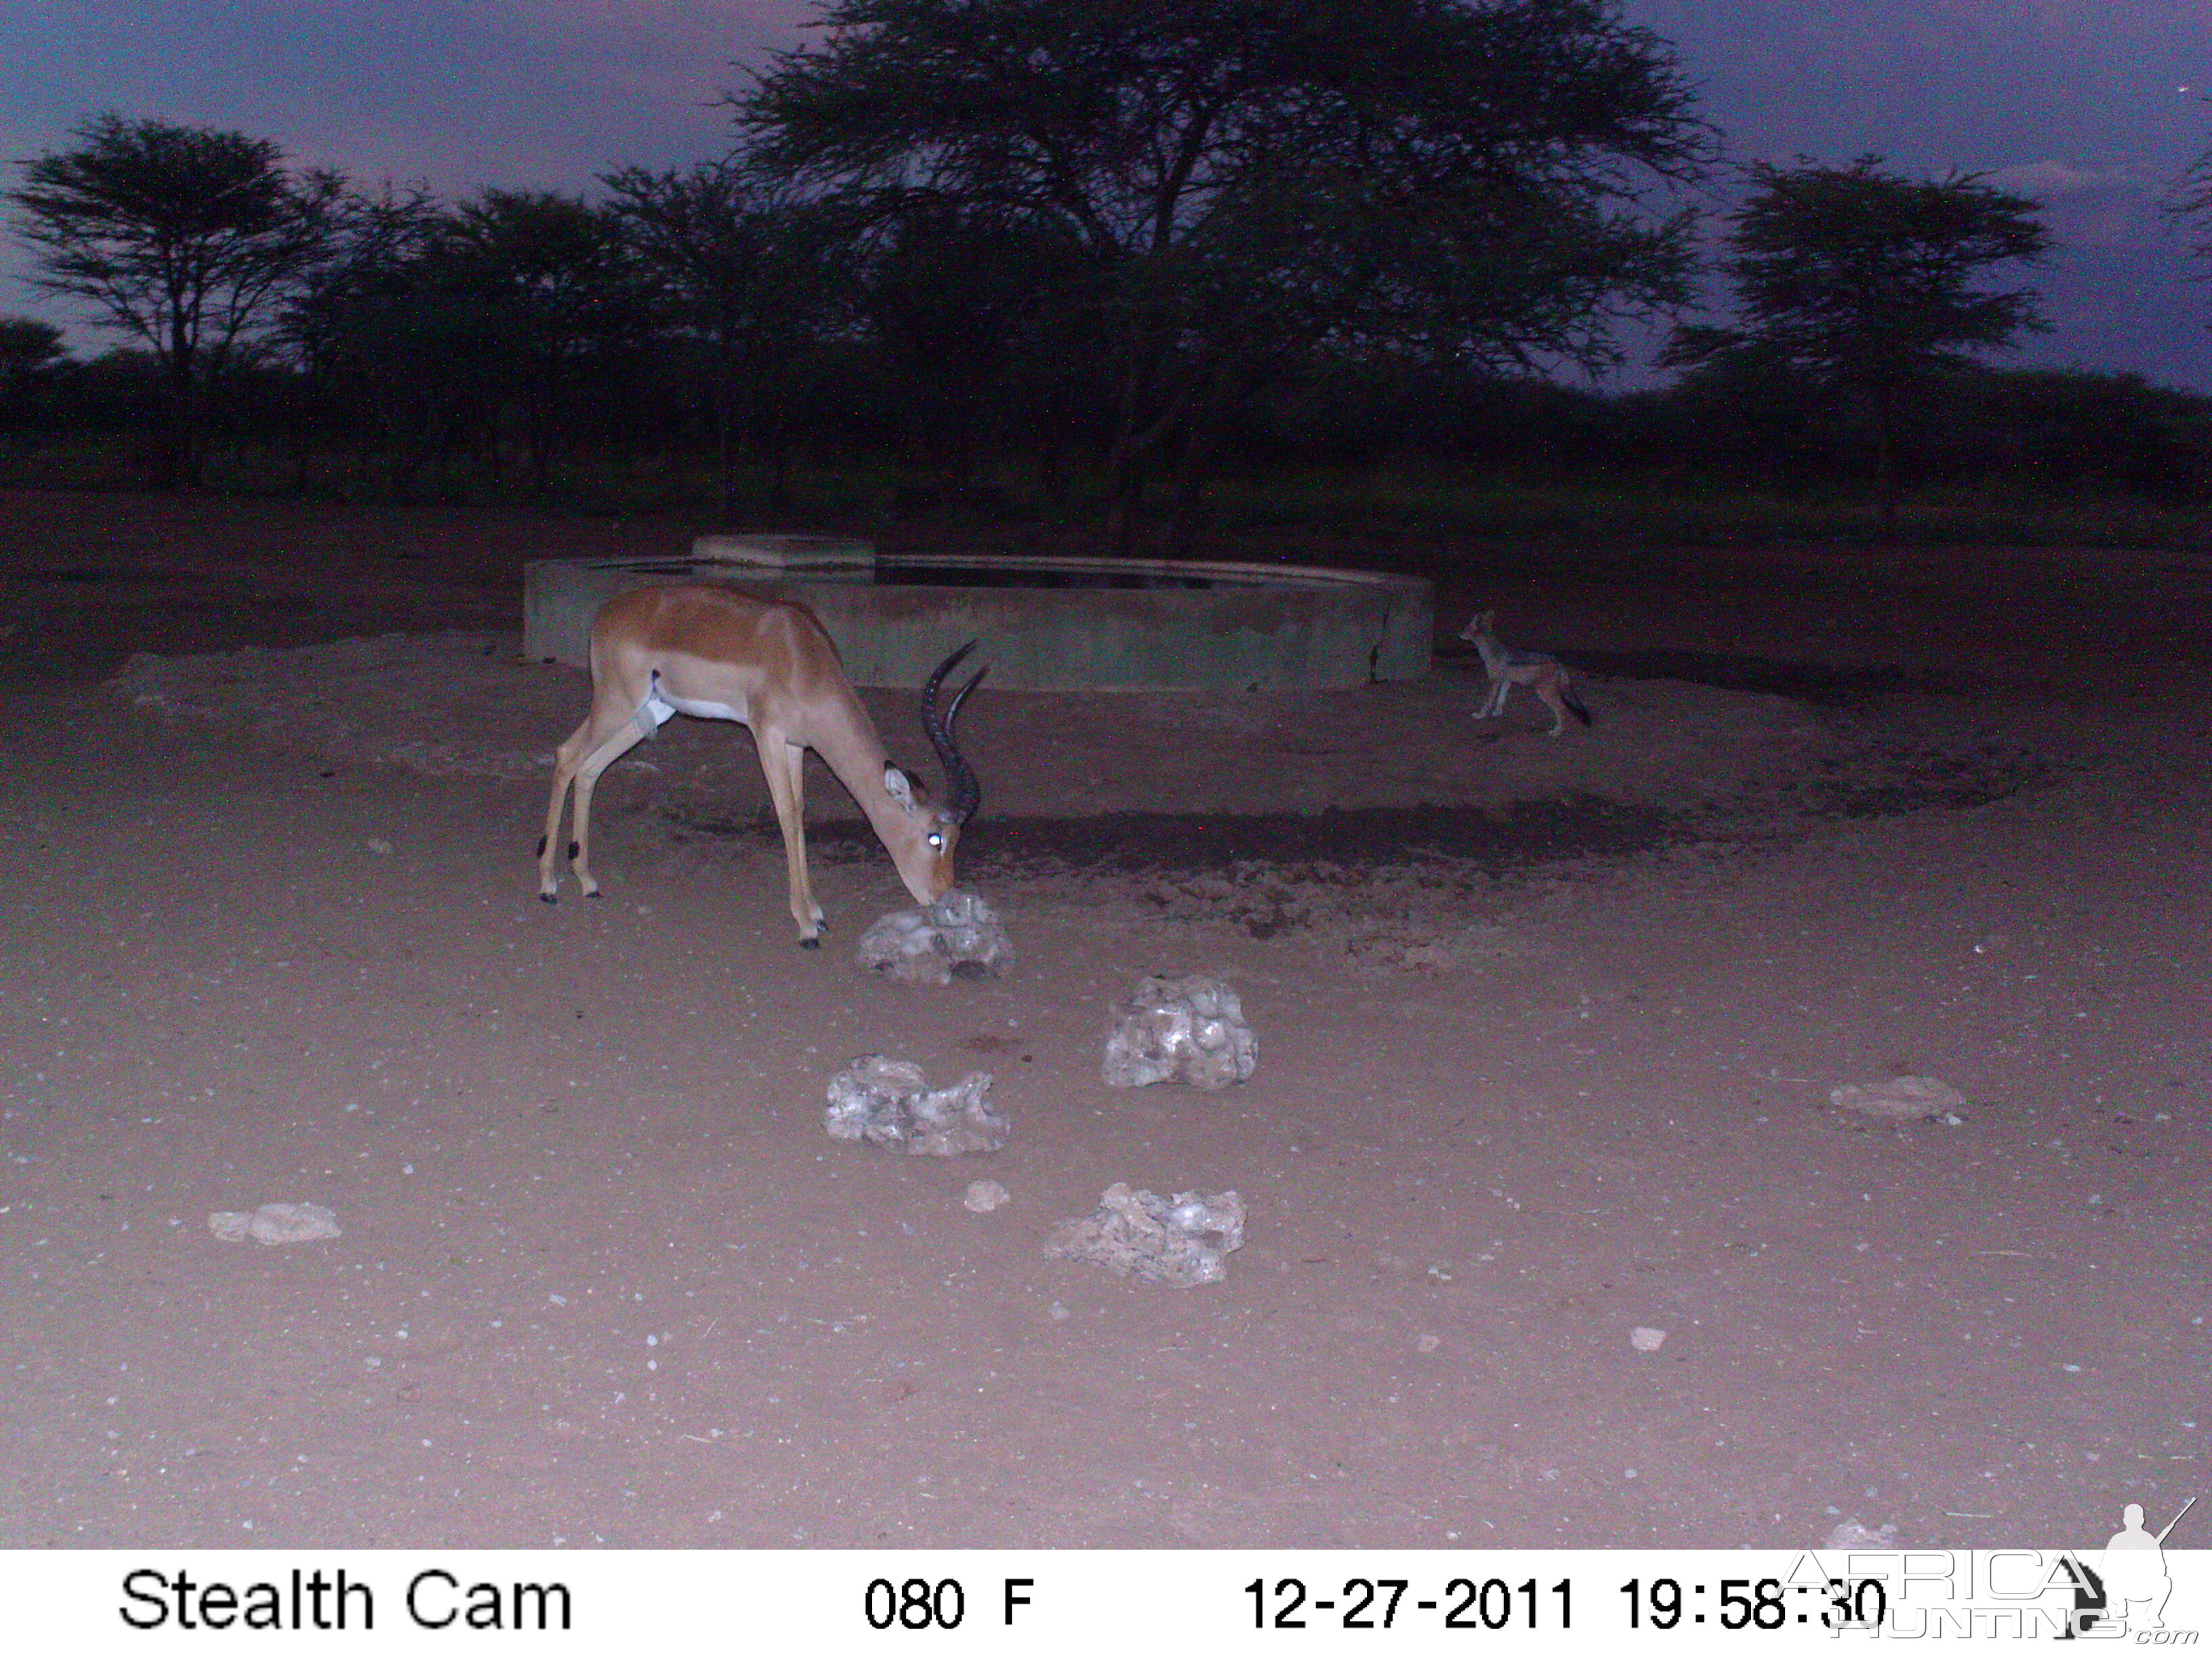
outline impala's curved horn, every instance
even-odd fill
[[[945,769],[947,781],[947,807],[957,823],[965,825],[980,804],[980,785],[973,771],[957,749],[952,730],[962,705],[988,671],[988,665],[976,672],[956,694],[950,705],[940,716],[938,697],[943,683],[951,671],[975,649],[977,641],[972,641],[952,653],[935,669],[921,692],[921,716],[925,730]]]

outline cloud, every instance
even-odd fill
[[[2202,146],[2207,125],[2200,94],[2185,89],[2203,80],[2204,0],[1829,0],[1814,6],[1799,0],[1626,0],[1626,15],[1674,42],[1711,115],[1747,154],[1805,153],[1833,163],[1873,150],[1902,168],[1933,173],[2026,164],[2049,155],[2185,157]]]
[[[70,28],[58,27],[39,0],[0,0],[0,34],[12,48],[0,58],[0,157],[11,159],[66,144],[70,127],[102,109],[272,137],[295,158],[365,176],[425,177],[438,189],[459,193],[484,182],[587,189],[595,173],[629,161],[677,165],[722,153],[731,125],[717,98],[745,81],[742,65],[798,43],[808,0],[417,0],[401,7],[363,7],[349,0],[88,0]]]
[[[2008,191],[2048,198],[2107,191],[2163,191],[2172,182],[2167,170],[2146,159],[2132,159],[2111,162],[2087,163],[2056,158],[1988,169],[1983,175],[1984,182]]]

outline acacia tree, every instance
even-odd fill
[[[2171,187],[2170,194],[2160,208],[2161,214],[2181,223],[2189,237],[2190,256],[2202,262],[2212,262],[2212,147],[2199,154]],[[2212,275],[2200,273],[2201,279],[2212,281]]]
[[[343,417],[357,443],[384,449],[392,492],[406,499],[430,464],[445,488],[458,447],[480,426],[493,371],[477,305],[438,289],[435,255],[454,234],[453,216],[423,184],[396,185],[388,182],[375,192],[350,192],[338,205],[329,248],[285,312],[284,338],[326,410]]]
[[[561,441],[611,393],[653,325],[650,290],[631,261],[619,224],[611,211],[556,192],[485,188],[453,209],[414,270],[421,292],[472,313],[476,359],[487,368],[489,381],[520,410],[535,486],[545,487]]]
[[[18,212],[13,228],[38,254],[35,287],[88,303],[95,319],[149,348],[164,383],[170,422],[167,469],[173,482],[197,482],[204,459],[210,384],[272,322],[289,289],[315,259],[326,234],[330,206],[343,191],[343,181],[329,172],[288,173],[276,143],[234,133],[103,113],[72,130],[77,148],[39,155],[22,164],[22,184],[8,195]]]
[[[892,388],[902,447],[911,460],[930,467],[956,496],[973,485],[975,453],[988,437],[1011,437],[1047,456],[1054,437],[1054,385],[1039,369],[1066,369],[1060,354],[1079,349],[1064,330],[1070,295],[1083,277],[1063,257],[1066,246],[1026,223],[945,210],[906,214],[872,251],[862,276],[865,322]]]
[[[736,453],[747,434],[771,461],[771,504],[780,510],[787,503],[788,434],[798,363],[847,299],[849,283],[831,217],[761,173],[733,161],[700,165],[688,173],[626,167],[602,178],[611,192],[607,206],[684,323],[711,342],[710,401],[716,437],[721,513],[726,520],[737,511]]]
[[[1688,260],[1683,220],[1644,215],[1638,191],[1654,177],[1686,178],[1705,161],[1708,137],[1666,44],[1621,21],[1614,0],[1364,0],[1358,5],[1315,5],[1311,0],[825,0],[822,44],[778,56],[732,104],[757,161],[846,193],[872,220],[922,210],[976,212],[1050,234],[1091,272],[1112,373],[1109,535],[1126,544],[1147,466],[1180,452],[1188,469],[1203,466],[1221,411],[1289,349],[1335,343],[1430,352],[1463,362],[1524,364],[1541,356],[1605,357],[1609,307],[1674,301]]]
[[[2035,201],[1990,186],[1972,173],[1932,181],[1882,173],[1880,155],[1863,155],[1845,167],[1753,166],[1756,191],[1732,215],[1723,267],[1735,290],[1742,320],[1737,328],[1698,325],[1678,328],[1660,358],[1664,366],[1691,368],[1725,362],[1784,367],[1860,400],[1875,434],[1876,494],[1884,531],[1893,533],[1899,505],[1898,442],[1913,412],[1913,396],[1942,371],[1971,361],[1971,352],[2009,348],[2022,331],[2045,329],[2030,289],[1985,290],[1975,285],[1993,265],[2039,260],[2051,243]]]
[[[0,316],[0,430],[27,422],[37,397],[58,377],[69,360],[59,328],[36,318]]]

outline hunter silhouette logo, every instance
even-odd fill
[[[2106,1542],[2099,1572],[2086,1575],[2088,1581],[2076,1594],[2076,1631],[2086,1632],[2097,1623],[2110,1620],[2110,1634],[2163,1631],[2162,1613],[2172,1586],[2163,1556],[2163,1542],[2197,1500],[2192,1496],[2161,1531],[2153,1535],[2143,1528],[2144,1512],[2141,1505],[2130,1503],[2123,1509],[2123,1529]],[[2082,1591],[2091,1591],[2094,1599],[2086,1601]]]
[[[2162,1546],[2198,1500],[2192,1496],[2159,1533],[2148,1531],[2140,1504],[2124,1507],[2121,1529],[2100,1549],[1848,1549],[1840,1564],[1812,1557],[1813,1581],[1857,1580],[1881,1587],[1883,1612],[1876,1620],[1881,1638],[1890,1641],[1961,1639],[1995,1637],[2130,1643],[2139,1647],[2194,1646],[2201,1634],[2195,1627],[2168,1628],[2164,1617],[2173,1587]],[[2201,1613],[2200,1585],[2192,1577],[2185,1583],[2185,1610]]]

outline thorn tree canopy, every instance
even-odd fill
[[[1610,313],[1679,300],[1689,258],[1684,219],[1644,210],[1646,185],[1688,179],[1708,159],[1710,137],[1667,43],[1621,21],[1615,0],[826,0],[822,43],[778,57],[733,103],[751,161],[847,196],[880,220],[924,207],[1023,220],[1063,242],[1096,273],[1109,340],[1115,517],[1130,505],[1147,461],[1207,428],[1206,406],[1266,376],[1269,359],[1316,349],[1419,351],[1504,367],[1608,356]]]
[[[21,165],[22,183],[8,196],[18,211],[14,229],[37,253],[35,287],[88,302],[99,323],[143,342],[151,349],[167,389],[172,419],[172,475],[185,482],[196,479],[203,451],[207,385],[255,331],[270,322],[286,291],[316,257],[343,182],[331,173],[289,174],[275,143],[228,132],[104,113],[74,129],[76,149],[37,155]]]
[[[1875,426],[1879,501],[1885,523],[1893,525],[1897,508],[1896,442],[1912,390],[1936,371],[1967,362],[1972,351],[2009,348],[2021,331],[2044,328],[2033,289],[1985,290],[1976,284],[1990,266],[2039,260],[2051,243],[2036,202],[1990,186],[1970,173],[1933,181],[1882,173],[1880,155],[1863,155],[1847,167],[1754,165],[1748,172],[1758,190],[1730,216],[1729,256],[1722,264],[1737,294],[1742,326],[1689,325],[1677,331],[1661,358],[1667,366],[1693,367],[1735,355],[1783,366],[1863,398]]]

